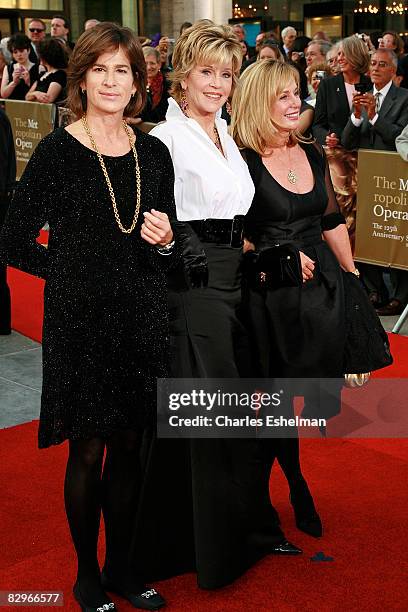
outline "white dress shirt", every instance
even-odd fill
[[[161,140],[169,149],[175,171],[175,197],[177,217],[180,221],[199,220],[210,218],[217,219],[231,219],[236,215],[245,215],[251,205],[255,190],[248,168],[232,138],[228,135],[226,122],[220,118],[221,111],[218,112],[215,122],[226,158],[221,153],[200,125],[193,119],[186,117],[174,99],[169,98],[169,106],[166,116],[166,121],[156,126],[150,133]]]
[[[390,89],[393,82],[390,80],[382,89],[378,90],[374,84],[373,88],[373,92],[374,98],[378,92],[379,94],[378,110],[379,111],[384,100]],[[356,118],[353,112],[351,118],[352,123],[358,128],[363,122],[363,118]],[[369,122],[374,125],[378,118],[378,111]]]

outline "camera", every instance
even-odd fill
[[[323,70],[317,70],[316,73],[316,77],[318,80],[322,80],[322,79],[326,78],[326,72]]]
[[[356,83],[354,86],[355,90],[360,94],[364,94],[369,92],[372,88],[372,85],[369,83]]]

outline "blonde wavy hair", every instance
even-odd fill
[[[264,154],[266,149],[277,141],[277,137],[280,132],[279,127],[271,119],[271,109],[283,91],[294,82],[299,88],[299,74],[296,68],[285,62],[271,59],[257,62],[247,68],[242,74],[232,100],[232,112],[230,132],[239,148],[249,148],[255,151],[260,155]],[[299,142],[310,143],[313,139],[306,139],[299,131],[295,130],[289,134],[289,145],[293,146]]]
[[[232,63],[233,81],[231,96],[237,82],[242,61],[242,52],[240,44],[232,28],[228,26],[216,25],[208,20],[200,20],[184,31],[177,41],[172,55],[173,72],[168,76],[172,83],[170,93],[179,103],[183,91],[182,83],[194,67],[198,65],[217,64],[227,64]]]

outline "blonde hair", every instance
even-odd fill
[[[343,50],[344,55],[355,71],[361,74],[365,74],[369,68],[370,56],[366,44],[359,38],[355,35],[342,39],[338,46]]]
[[[239,148],[249,148],[255,151],[260,155],[264,154],[267,148],[276,142],[279,128],[271,119],[271,109],[281,94],[294,81],[299,88],[299,74],[296,68],[289,64],[278,60],[269,59],[257,62],[247,68],[242,74],[232,102],[231,134]],[[305,139],[299,131],[295,130],[289,135],[289,144],[293,146],[299,142],[312,142],[308,139]]]
[[[216,25],[206,20],[201,20],[183,32],[177,41],[172,55],[173,71],[169,76],[172,84],[170,91],[171,95],[179,102],[183,91],[182,83],[194,67],[200,64],[216,63],[215,64],[232,63],[233,77],[233,84],[231,94],[237,82],[242,60],[242,52],[240,44],[232,28],[228,26]]]

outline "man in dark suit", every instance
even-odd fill
[[[30,61],[34,63],[39,63],[39,46],[41,41],[45,39],[46,33],[46,26],[44,22],[40,19],[33,18],[35,19],[30,20],[28,27],[28,36],[31,41],[31,47],[30,51],[29,56]]]
[[[372,55],[370,63],[370,75],[373,86],[373,93],[356,94],[353,99],[353,111],[342,134],[341,142],[346,149],[357,149],[362,148],[380,150],[396,151],[395,141],[408,123],[408,90],[397,88],[393,83],[393,78],[396,73],[398,60],[395,54],[391,49],[379,49]],[[382,277],[383,267],[368,264],[361,266],[365,283],[370,294],[370,298],[380,315],[396,315],[401,314],[408,300],[408,272],[391,268],[390,272],[393,289],[392,298],[383,305],[379,304],[384,296],[384,286]]]
[[[4,112],[0,108],[0,231],[6,215],[12,191],[14,187],[16,172],[16,163],[13,137],[10,123]],[[11,330],[11,318],[10,293],[7,281],[7,265],[0,260],[0,335],[10,334]]]
[[[282,43],[280,47],[282,53],[286,59],[290,59],[291,52],[295,41],[297,36],[297,30],[291,26],[286,26],[282,31],[281,35],[282,39]]]

